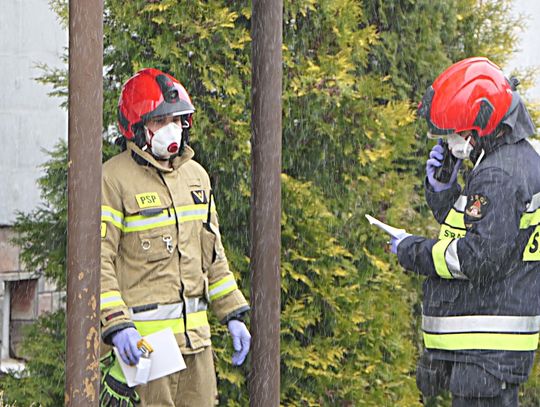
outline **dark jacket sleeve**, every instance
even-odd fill
[[[438,223],[442,224],[453,205],[458,198],[461,192],[461,187],[456,181],[449,190],[438,192],[434,192],[426,177],[424,180],[424,185],[426,201]]]
[[[430,276],[437,276],[432,256],[432,249],[437,240],[412,235],[408,237],[401,242],[398,247],[397,254],[400,265],[409,271],[411,271],[421,275]]]
[[[494,279],[504,278],[508,271],[507,262],[513,258],[512,254],[519,231],[519,221],[521,214],[521,205],[517,200],[518,194],[510,176],[499,168],[490,167],[481,170],[472,177],[467,188],[468,201],[464,217],[467,233],[463,238],[440,241],[414,236],[406,238],[398,247],[398,259],[401,265],[408,270],[427,276],[439,276],[443,278],[466,278],[478,283],[488,283]],[[435,246],[443,244],[444,248],[438,262],[434,261],[437,257]],[[484,203],[478,204],[478,199]]]

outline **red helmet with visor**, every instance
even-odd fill
[[[449,67],[437,77],[424,96],[418,112],[422,116],[426,118],[430,132],[434,135],[445,135],[474,130],[480,138],[493,133],[509,111],[513,100],[512,86],[499,67],[484,57],[475,57],[462,60]]]
[[[138,72],[124,84],[122,90],[118,105],[118,118],[119,130],[124,137],[131,140],[135,137],[138,125],[142,130],[142,125],[148,120],[155,117],[173,115],[184,115],[191,126],[191,117],[195,110],[188,94],[184,87],[172,76],[157,69],[147,68]]]

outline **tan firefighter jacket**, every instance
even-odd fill
[[[163,167],[150,155],[129,141],[127,150],[104,163],[102,180],[101,267],[101,296],[100,300],[102,337],[108,344],[114,332],[134,325],[143,336],[168,327],[172,328],[183,354],[194,353],[211,344],[207,315],[208,306],[222,323],[248,310],[249,306],[238,288],[224,253],[214,204],[210,194],[210,183],[208,175],[201,165],[192,160],[194,151],[187,146],[182,155],[173,160],[171,169]]]

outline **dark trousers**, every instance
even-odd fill
[[[419,358],[417,369],[417,385],[425,401],[445,391],[449,391],[452,396],[452,407],[519,407],[518,394],[519,385],[504,382],[487,372],[479,365],[439,360],[433,360],[424,354]]]

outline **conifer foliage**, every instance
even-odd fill
[[[415,120],[415,107],[427,85],[452,61],[481,53],[503,64],[513,40],[512,22],[506,14],[509,1],[449,0],[398,0],[389,2],[366,0],[304,0],[284,2],[283,155],[282,235],[281,404],[289,406],[420,406],[414,378],[415,360],[419,349],[417,313],[419,281],[402,272],[391,255],[383,251],[385,237],[370,228],[363,215],[369,213],[404,227],[413,233],[436,235],[422,198],[422,169],[429,146]],[[114,124],[120,85],[141,67],[155,67],[173,74],[185,85],[196,107],[191,141],[198,159],[212,176],[226,251],[244,293],[249,294],[250,101],[251,72],[250,1],[105,0],[104,124]],[[66,217],[65,177],[54,172],[62,161],[52,160],[42,181],[44,197],[54,210],[49,216],[36,212],[18,217],[19,242],[33,241],[22,250],[27,264],[64,284],[65,264],[64,254]],[[229,364],[232,347],[225,329],[213,321],[221,406],[248,406],[247,376],[250,365],[235,369]],[[51,407],[61,398],[17,392],[12,379],[0,383],[8,399],[25,403],[35,401]],[[30,332],[27,343],[47,343],[64,329],[59,326],[39,339]],[[44,378],[30,362],[27,381],[40,384]],[[48,71],[47,78],[61,88],[62,74]],[[64,145],[53,152],[53,158],[65,157]],[[63,1],[52,1],[61,14]],[[27,353],[39,361],[33,347]],[[59,397],[64,383],[56,382]],[[52,322],[56,315],[43,318]],[[63,377],[57,369],[54,377]]]

